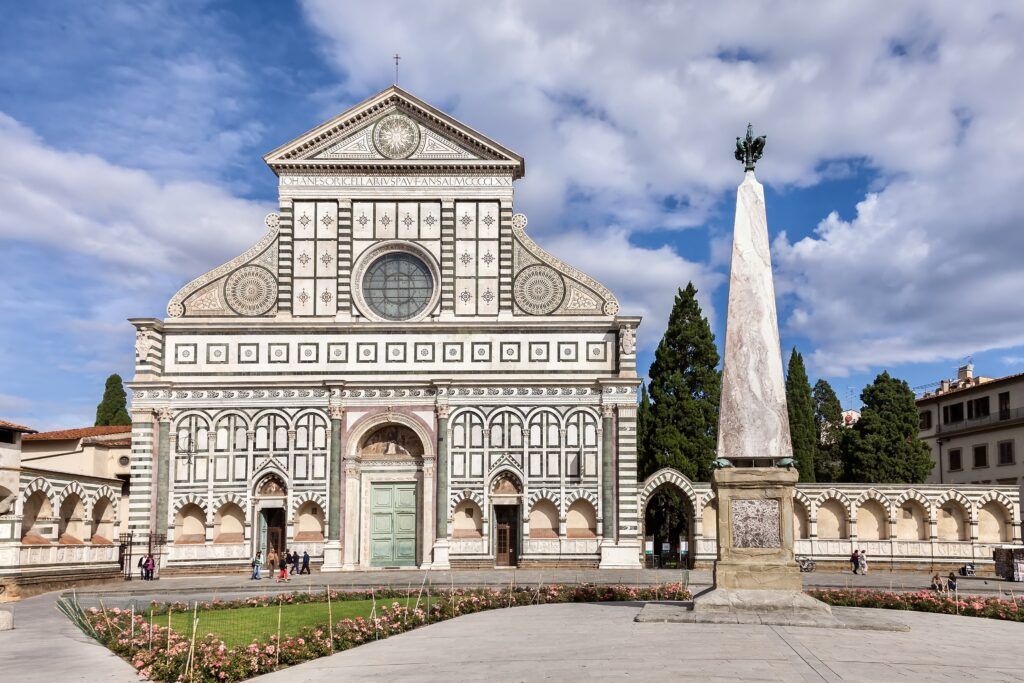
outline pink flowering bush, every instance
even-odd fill
[[[119,609],[90,609],[80,613],[92,633],[100,642],[134,666],[142,678],[157,681],[189,680],[211,682],[238,681],[273,671],[280,666],[296,664],[457,616],[494,609],[537,604],[614,601],[689,600],[693,596],[682,584],[637,587],[582,584],[569,586],[556,585],[498,590],[458,589],[427,594],[411,591],[380,589],[370,592],[331,592],[331,600],[374,599],[379,600],[376,618],[344,619],[333,625],[325,624],[302,628],[295,633],[231,648],[212,634],[196,640],[194,653],[189,664],[190,641],[187,636],[149,622],[147,616]],[[326,594],[296,593],[230,601],[215,601],[198,605],[202,611],[325,601]],[[176,604],[153,605],[153,614],[165,614],[169,608],[177,612],[192,611],[193,605]]]
[[[863,589],[822,589],[805,591],[810,595],[830,605],[841,606],[907,610],[966,616],[970,616],[1024,622],[1024,599],[1008,599],[997,597],[959,596],[933,591],[924,591],[908,593]]]

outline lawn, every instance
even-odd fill
[[[264,641],[277,633],[278,606],[248,607],[233,609],[202,611],[198,613],[199,620],[198,633],[200,637],[211,633],[222,639],[228,648],[251,643],[253,639]],[[281,607],[281,636],[297,632],[301,627],[321,624],[326,626],[329,620],[327,602],[285,605]],[[335,623],[345,618],[368,617],[372,610],[373,600],[337,600],[332,602],[331,609]],[[171,614],[171,625],[173,630],[187,637],[191,634],[192,611]],[[167,615],[154,616],[153,623],[162,626],[167,626]],[[378,608],[392,601],[382,602],[378,601]]]

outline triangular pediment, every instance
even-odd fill
[[[264,159],[278,175],[294,170],[326,169],[372,171],[375,166],[391,170],[398,168],[413,170],[419,167],[435,170],[448,166],[454,169],[506,172],[517,178],[523,176],[524,164],[522,157],[399,88],[393,86],[266,155]]]

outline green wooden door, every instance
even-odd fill
[[[403,483],[401,484],[374,484],[371,489],[370,562],[371,566],[416,566],[416,500],[415,483]]]

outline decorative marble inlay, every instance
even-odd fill
[[[561,277],[553,268],[542,265],[533,265],[522,270],[515,279],[514,290],[516,302],[523,311],[535,315],[544,315],[553,312],[561,303],[565,294],[565,286]]]
[[[373,143],[379,153],[390,159],[404,159],[409,157],[418,147],[420,140],[419,126],[408,117],[402,114],[393,114],[384,118],[375,125],[373,131]]]
[[[271,309],[276,302],[278,291],[276,279],[272,273],[266,269],[258,266],[246,266],[232,273],[227,279],[225,286],[225,295],[229,306],[239,315],[253,316],[265,314]]]
[[[737,499],[730,502],[733,548],[781,548],[781,508],[779,499]]]

